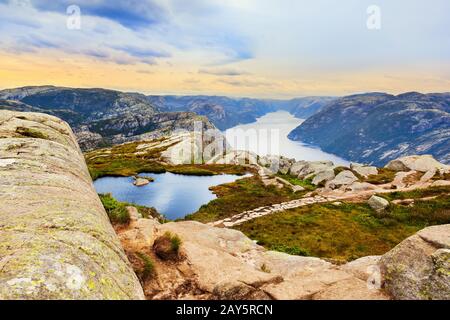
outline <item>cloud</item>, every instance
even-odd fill
[[[206,74],[220,76],[236,76],[247,75],[250,73],[242,71],[241,71],[234,69],[207,69],[201,68],[203,69],[199,69],[198,73],[202,74]]]
[[[272,83],[266,81],[254,80],[242,79],[244,80],[238,80],[232,79],[234,80],[226,79],[221,79],[217,81],[217,82],[225,84],[230,86],[241,87],[259,87],[263,86],[265,87],[269,87],[273,85]]]
[[[171,56],[169,53],[149,48],[139,47],[131,45],[124,45],[122,46],[112,46],[112,48],[126,53],[130,55],[131,56],[139,58],[166,58]]]
[[[60,0],[56,1],[40,0],[31,0],[32,5],[36,8],[42,11],[50,11],[64,14],[69,5],[79,5],[82,14],[90,15],[107,19],[114,21],[125,27],[136,30],[154,25],[162,22],[166,20],[168,13],[166,8],[157,1],[147,0],[116,0],[112,1],[106,0],[99,0],[95,1],[89,0]]]

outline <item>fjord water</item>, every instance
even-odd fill
[[[243,177],[235,175],[199,176],[188,176],[169,173],[157,174],[143,173],[142,176],[149,176],[155,179],[155,181],[143,187],[137,187],[133,185],[134,177],[106,177],[98,179],[94,183],[97,193],[110,193],[119,201],[156,208],[159,213],[172,220],[182,218],[188,214],[196,212],[202,205],[207,203],[217,197],[209,190],[210,187],[232,182]]]
[[[279,155],[290,158],[294,158],[298,161],[303,160],[311,161],[330,160],[339,165],[349,165],[348,161],[332,154],[327,153],[318,148],[288,139],[289,133],[305,121],[295,117],[287,111],[279,111],[277,112],[269,113],[260,118],[258,118],[256,122],[244,125],[240,125],[229,129],[225,132],[228,143],[236,150],[247,150],[255,153],[261,156],[272,154]]]

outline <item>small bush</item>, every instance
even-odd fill
[[[158,237],[155,241],[153,248],[156,255],[164,260],[179,260],[179,252],[182,242],[178,235],[173,235],[169,232],[167,232],[162,236]]]
[[[130,219],[129,213],[127,209],[127,204],[122,203],[113,198],[111,194],[100,194],[99,196],[111,222],[111,223],[116,224],[125,224],[129,223]]]
[[[182,242],[178,235],[172,235],[174,236],[169,235],[170,237],[171,245],[171,249],[176,252],[178,252],[180,248]]]
[[[143,253],[140,252],[136,253],[136,254],[142,262],[143,263],[143,267],[140,273],[141,273],[142,280],[144,280],[144,281],[150,278],[154,275],[155,269],[154,263],[151,259],[150,257]]]

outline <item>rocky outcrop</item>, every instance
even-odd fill
[[[90,89],[47,86],[39,87],[25,87],[0,91],[0,108],[15,111],[27,111],[40,112],[56,116],[68,122],[73,128],[79,144],[84,151],[132,141],[158,138],[169,135],[178,130],[193,131],[195,125],[199,125],[206,129],[215,129],[214,125],[205,117],[191,112],[163,112],[149,102],[145,95],[134,93],[128,93],[104,89]]]
[[[329,170],[322,171],[316,174],[312,181],[312,184],[316,185],[316,186],[327,182],[332,180],[335,179],[335,173],[333,169],[327,169]]]
[[[313,161],[309,162],[306,162],[297,175],[299,179],[306,179],[310,177],[312,177],[321,172],[333,169],[334,165],[333,162],[329,161]]]
[[[423,155],[419,156],[415,155],[413,156],[408,156],[393,160],[386,165],[386,168],[391,170],[398,171],[411,171],[411,170],[425,173],[427,172],[434,171],[435,173],[439,171],[446,172],[450,172],[450,166],[445,165],[437,161],[430,155]]]
[[[0,111],[0,299],[143,299],[143,290],[124,253],[102,205],[95,191],[81,152],[70,128],[66,123],[52,116],[41,114]]]
[[[367,178],[368,177],[371,175],[376,175],[378,174],[378,170],[376,167],[372,166],[367,166],[355,163],[351,163],[350,168],[358,174],[362,176]]]
[[[183,260],[167,263],[155,260],[161,270],[153,280],[145,286],[147,295],[155,299],[292,299],[384,299],[388,298],[379,287],[368,285],[367,281],[359,278],[351,272],[318,258],[294,256],[278,252],[268,251],[256,244],[239,231],[223,228],[216,228],[196,222],[179,222],[164,224],[151,220],[155,230],[152,234],[155,239],[168,232],[178,235],[182,239],[181,253]],[[141,238],[137,237],[134,241],[128,237],[124,244],[130,250],[140,248]],[[135,224],[131,225],[132,231],[140,228]]]
[[[327,187],[334,189],[344,186],[350,185],[355,182],[359,180],[358,179],[351,170],[345,170],[341,172],[335,177],[335,178],[327,183]]]
[[[383,256],[380,262],[382,273],[385,280],[385,289],[396,299],[426,299],[450,300],[450,225],[444,225],[440,226],[435,226],[424,229],[401,243],[392,250]]]

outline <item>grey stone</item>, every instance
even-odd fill
[[[382,211],[388,207],[389,205],[389,201],[385,199],[374,195],[374,196],[371,197],[368,202],[369,206],[376,211]]]

